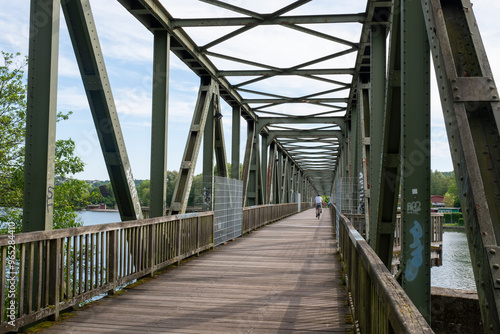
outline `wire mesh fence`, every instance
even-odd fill
[[[214,225],[214,246],[235,238],[241,235],[242,229],[242,216],[243,182],[238,180],[216,176],[214,179],[214,190],[213,199],[215,220]]]

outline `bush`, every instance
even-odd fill
[[[459,219],[462,219],[462,222],[461,226],[463,226],[463,216],[461,212],[455,212],[453,213],[444,213],[443,222],[445,224],[455,224],[460,225]]]

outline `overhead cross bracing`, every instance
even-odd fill
[[[221,97],[231,106],[241,106],[241,115],[247,120],[255,121],[258,132],[267,135],[267,146],[275,141],[311,183],[314,189],[326,195],[331,194],[340,151],[331,145],[342,145],[345,129],[344,120],[349,108],[350,100],[355,99],[353,79],[362,62],[362,57],[358,55],[363,38],[361,34],[369,23],[366,13],[373,16],[374,10],[367,10],[365,0],[327,5],[328,12],[316,1],[307,0],[293,1],[250,1],[233,3],[215,0],[165,2],[144,0],[138,1],[118,0],[150,30],[166,29],[172,35],[171,50],[199,76],[212,76],[219,84]],[[315,147],[321,147],[329,153],[322,156],[316,155],[316,164],[304,159],[306,152],[314,152]],[[303,151],[289,151],[296,145],[303,146]]]

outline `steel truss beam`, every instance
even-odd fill
[[[358,13],[356,14],[317,15],[301,16],[281,16],[281,17],[265,21],[253,18],[239,18],[235,17],[231,18],[214,18],[192,19],[174,19],[172,22],[172,27],[176,28],[183,27],[193,27],[228,26],[244,26],[253,24],[257,25],[280,25],[311,24],[340,23],[363,23],[365,19],[365,13]]]
[[[59,32],[60,0],[32,0],[31,4],[27,99],[26,122],[25,167],[25,178],[23,212],[23,232],[51,230],[53,225],[54,195],[55,141],[57,107],[57,73]],[[47,14],[42,25],[37,18],[40,12]]]
[[[156,217],[160,217],[166,214],[167,158],[168,124],[168,95],[170,44],[170,35],[164,30],[157,30],[154,34],[153,79],[153,95],[151,135],[151,157],[150,208],[149,215],[151,218]]]
[[[401,284],[405,291],[430,325],[431,321],[431,236],[433,232],[431,224],[430,200],[431,195],[430,188],[430,59],[429,46],[421,4],[415,1],[407,0],[401,0],[401,33],[402,37],[401,48],[401,74],[402,113],[401,117],[402,129],[402,154],[401,158],[402,168],[401,211],[402,234],[401,259]],[[393,201],[393,211],[397,210],[397,197]]]
[[[78,64],[97,132],[106,165],[121,216],[122,221],[140,219],[142,215],[141,209],[121,129],[105,66],[103,54],[100,45],[89,1],[83,0],[79,1],[62,1],[61,3]]]
[[[399,0],[395,0],[392,15],[390,35],[389,66],[385,88],[385,107],[382,111],[382,127],[383,131],[380,136],[374,135],[381,138],[381,151],[382,157],[380,169],[380,183],[376,193],[370,192],[379,201],[374,201],[374,205],[378,202],[377,216],[372,216],[372,226],[374,230],[372,242],[372,246],[388,269],[392,270],[392,263],[394,232],[396,224],[396,215],[398,203],[400,179],[401,113],[401,54],[400,9]],[[378,117],[372,113],[371,117]],[[374,160],[374,164],[379,162]]]
[[[212,78],[202,78],[194,113],[183,156],[178,177],[173,194],[169,214],[174,214],[185,213],[187,205],[189,193],[193,179],[197,160],[201,143],[205,129],[206,121],[209,114],[213,114],[213,110],[217,108],[217,103],[219,96],[219,88]]]
[[[213,78],[217,78],[217,69],[207,56],[202,53],[199,48],[182,28],[174,28],[172,25],[173,18],[163,6],[156,0],[118,0],[131,14],[149,30],[153,32],[158,29],[166,29],[171,35],[171,49],[173,53],[199,76],[204,76],[208,75]],[[243,103],[240,95],[228,81],[224,78],[218,78],[217,81],[220,87],[220,96],[231,106],[241,106],[241,116],[247,119],[257,119],[254,113],[248,106]]]
[[[498,90],[495,84],[470,1],[466,0],[441,1],[440,0],[422,1],[426,26],[433,57],[453,163],[458,186],[475,279],[485,331],[496,333],[500,332],[500,244],[500,162],[499,142],[500,110]]]

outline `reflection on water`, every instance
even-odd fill
[[[85,226],[103,224],[111,223],[116,222],[120,222],[121,220],[119,212],[115,211],[107,211],[103,212],[99,211],[80,211],[76,213],[83,221]]]
[[[472,290],[476,290],[467,241],[467,238],[465,232],[457,232],[445,231],[443,237],[443,265],[439,267],[433,267],[431,270],[431,285],[439,287]]]

